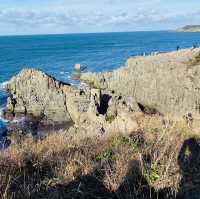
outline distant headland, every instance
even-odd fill
[[[179,28],[175,31],[180,32],[200,32],[200,25],[188,25],[181,28]]]

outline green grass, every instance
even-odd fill
[[[126,136],[117,136],[119,137],[115,137],[112,142],[112,146],[116,148],[120,146],[126,145],[130,147],[130,148],[134,150],[138,148],[137,143],[135,140],[130,137]]]
[[[145,168],[145,170],[144,177],[148,184],[151,185],[157,180],[160,178],[161,174],[160,170],[157,168]]]
[[[114,121],[115,117],[112,113],[107,113],[105,119],[107,122],[112,123]]]

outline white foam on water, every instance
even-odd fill
[[[62,75],[69,74],[69,72],[63,71],[61,71],[60,74]]]
[[[6,85],[10,83],[10,81],[7,81],[0,83],[0,89],[3,90],[5,89]]]
[[[5,108],[1,107],[0,108],[0,121],[1,121],[6,124],[9,124],[7,123],[11,124],[15,124],[23,122],[26,118],[24,117],[19,118],[15,118],[12,120],[8,120],[4,118],[3,117],[3,112]]]
[[[3,118],[3,115],[4,107],[0,107],[0,120],[4,123],[8,123],[9,121]]]
[[[10,81],[3,81],[5,82],[1,82],[0,85],[0,94],[1,96],[0,97],[2,97],[6,99],[7,95],[7,94],[5,90],[6,85],[10,83]],[[0,120],[5,123],[9,122],[8,121],[7,119],[6,121],[3,117],[3,113],[6,106],[6,100],[4,101],[5,100],[1,101],[0,100],[1,105],[0,103]]]

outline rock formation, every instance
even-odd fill
[[[7,105],[7,111],[16,114],[20,113],[32,115],[39,118],[42,122],[63,123],[71,121],[75,124],[69,131],[90,136],[102,135],[106,135],[113,132],[130,133],[138,128],[136,120],[136,113],[140,112],[163,115],[168,114],[180,114],[184,115],[189,112],[193,115],[200,112],[200,83],[199,79],[200,73],[200,66],[198,60],[194,60],[200,52],[199,48],[179,51],[151,56],[131,58],[128,60],[125,66],[112,72],[100,73],[86,73],[81,75],[81,79],[90,83],[90,87],[77,88],[56,80],[50,76],[42,72],[28,69],[23,71],[16,76],[12,78],[11,82],[7,85],[7,89],[10,94]]]
[[[199,79],[200,75],[200,66],[198,62],[191,62],[200,53],[200,49],[188,49],[169,53],[164,53],[153,56],[137,57],[129,58],[125,66],[118,69],[112,72],[98,73],[86,73],[81,75],[81,79],[88,82],[96,88],[104,89],[115,92],[119,95],[126,96],[132,96],[143,112],[166,114],[171,113],[179,113],[184,114],[187,112],[200,113],[200,83]]]
[[[7,86],[7,90],[10,94],[7,103],[7,111],[15,115],[19,113],[26,115],[31,115],[35,118],[39,118],[40,122],[63,123],[73,121],[74,125],[70,130],[71,132],[82,133],[85,135],[92,136],[102,135],[113,132],[130,133],[138,127],[134,116],[135,112],[139,112],[139,107],[135,100],[131,97],[121,96],[116,95],[114,92],[108,92],[103,90],[87,87],[80,89],[56,80],[50,76],[42,72],[29,69],[23,69],[17,76],[13,77]]]
[[[74,107],[75,101],[72,100],[73,96],[77,96],[77,98],[81,98],[85,99],[84,95],[78,95],[77,90],[69,85],[63,83],[56,80],[44,73],[39,71],[33,70],[23,70],[20,74],[12,78],[11,82],[7,86],[7,90],[10,94],[7,104],[7,111],[14,113],[30,114],[36,117],[40,117],[45,118],[53,122],[64,122],[74,120],[74,117],[76,117],[75,111],[76,111]],[[69,114],[69,109],[71,114]]]

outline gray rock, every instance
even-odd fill
[[[111,72],[101,73],[86,73],[81,75],[81,79],[92,84],[93,86],[101,89],[114,90],[118,95],[127,96],[132,96],[144,111],[151,113],[158,112],[162,114],[170,114],[179,113],[184,114],[188,112],[196,113],[200,114],[200,83],[199,79],[200,75],[200,69],[199,65],[191,65],[190,62],[194,57],[200,53],[200,49],[188,49],[169,53],[165,53],[152,56],[129,58],[125,66]]]
[[[77,103],[75,103],[74,99],[79,97],[80,98],[85,99],[84,95],[76,96],[79,90],[61,82],[56,80],[50,76],[42,72],[28,69],[23,69],[17,76],[13,77],[11,81],[7,86],[7,91],[11,94],[7,102],[7,111],[17,114],[16,113],[30,114],[36,117],[40,117],[45,118],[50,121],[61,123],[73,120],[77,117],[78,111],[76,112],[77,107]]]
[[[67,122],[72,120],[74,123],[73,131],[81,135],[90,137],[99,135],[101,136],[108,135],[113,132],[113,133],[122,132],[120,133],[130,133],[138,128],[136,121],[135,123],[134,113],[139,111],[138,105],[133,97],[119,96],[113,93],[103,90],[95,88],[86,89],[86,90],[73,87],[58,81],[46,74],[37,70],[24,69],[17,76],[13,77],[11,81],[7,86],[7,90],[10,94],[7,103],[7,112],[10,112],[14,114],[23,114],[32,115],[37,118],[41,118],[40,122],[47,124],[49,122],[50,124]]]

